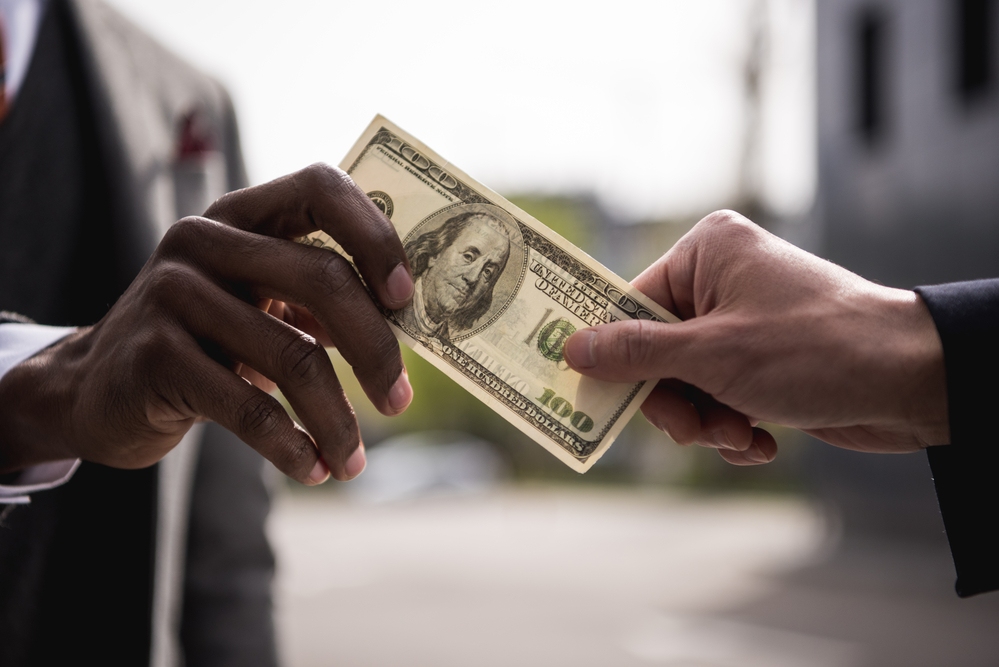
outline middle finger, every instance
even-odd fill
[[[347,477],[344,471],[348,459],[361,443],[360,434],[354,414],[325,350],[311,337],[230,294],[208,281],[201,289],[185,297],[190,307],[183,310],[180,318],[187,331],[200,340],[209,340],[232,360],[244,364],[276,383],[315,442],[320,454],[335,478],[343,480]]]
[[[254,303],[262,297],[296,304],[309,310],[353,369],[362,387],[375,407],[384,414],[391,415],[402,411],[408,403],[407,382],[402,374],[403,365],[398,344],[391,330],[349,262],[329,250],[254,234],[205,219],[186,219],[186,223],[202,242],[181,244],[180,253],[231,291],[249,287],[252,293],[246,297]]]

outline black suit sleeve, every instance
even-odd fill
[[[957,574],[956,591],[962,597],[999,589],[999,484],[995,481],[999,467],[999,433],[995,421],[999,395],[999,280],[974,281],[916,288],[932,315],[943,344],[946,373],[951,444],[927,449],[939,503]]]

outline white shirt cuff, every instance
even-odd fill
[[[33,324],[5,323],[0,325],[0,377],[7,373],[10,369],[66,336],[76,331],[75,327],[55,327]]]
[[[66,336],[77,330],[71,327],[53,327],[31,324],[7,323],[0,325],[0,378],[10,369]],[[21,472],[14,484],[0,485],[0,503],[9,504],[25,504],[31,501],[27,494],[56,487],[68,481],[79,465],[79,459],[43,463],[33,466]]]
[[[0,504],[26,504],[30,502],[30,498],[28,494],[53,488],[62,484],[69,480],[80,464],[80,459],[68,459],[40,464],[28,468],[22,472],[13,484],[0,485]]]

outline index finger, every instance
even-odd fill
[[[395,228],[345,171],[325,164],[317,163],[297,172],[261,185],[229,193],[211,205],[203,216],[237,228],[263,235],[286,239],[294,239],[318,230],[324,231],[337,241],[352,258],[367,284],[385,308],[396,309],[408,304],[413,292],[413,281],[408,259]]]

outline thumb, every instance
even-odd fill
[[[653,322],[645,320],[622,321],[579,330],[567,339],[563,349],[565,359],[570,367],[582,374],[611,382],[635,382],[652,379],[673,378],[691,382],[691,373],[697,366],[693,342],[699,322],[697,318],[689,321],[674,323]]]

